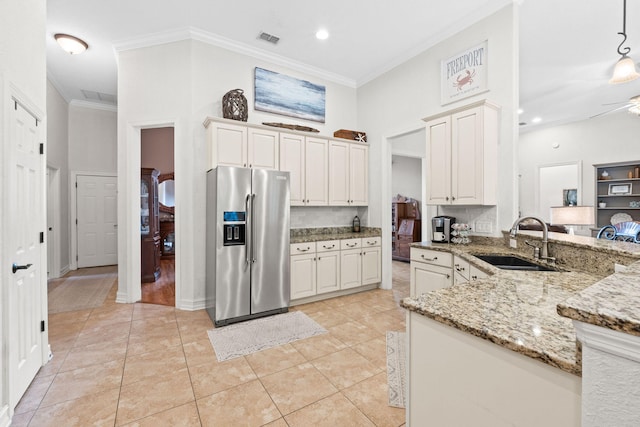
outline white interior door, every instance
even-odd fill
[[[47,225],[47,278],[53,278],[52,274],[54,273],[54,234],[53,230],[54,218],[53,204],[51,199],[54,192],[54,177],[55,171],[51,168],[47,168]]]
[[[78,245],[77,263],[79,268],[117,264],[117,178],[113,176],[78,175],[76,183],[77,197],[77,233]]]
[[[12,102],[9,143],[11,147],[7,164],[8,171],[4,191],[8,199],[7,220],[8,250],[15,268],[10,269],[8,316],[9,346],[10,405],[14,408],[43,363],[43,335],[41,331],[41,322],[44,316],[42,308],[43,289],[47,285],[42,276],[44,264],[40,232],[44,233],[45,221],[43,162],[38,146],[42,140],[44,126],[41,121],[38,127],[35,118],[19,105]]]

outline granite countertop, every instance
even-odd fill
[[[477,267],[491,275],[487,278],[457,285],[413,297],[405,298],[400,304],[407,309],[467,332],[576,375],[581,375],[581,354],[571,320],[557,314],[557,305],[589,287],[603,278],[595,274],[571,271],[548,272],[501,270],[476,258],[471,254],[510,254],[514,251],[503,245],[472,244],[460,246],[419,243],[411,246],[450,252],[467,260]]]
[[[325,228],[317,228],[291,229],[290,238],[290,244],[321,241],[357,238],[380,237],[381,235],[381,228],[363,227],[360,232],[353,232],[351,227],[329,227]]]
[[[580,292],[558,305],[557,310],[559,314],[568,318],[640,337],[640,262],[633,264],[624,272],[616,273],[607,277],[590,287]]]

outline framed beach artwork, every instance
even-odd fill
[[[325,104],[326,90],[324,86],[256,67],[255,72],[255,110],[288,116],[323,123],[325,122]]]

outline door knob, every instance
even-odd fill
[[[12,267],[12,271],[14,274],[19,270],[25,270],[32,266],[32,264],[20,265],[13,263]]]

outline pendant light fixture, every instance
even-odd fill
[[[618,47],[617,51],[621,56],[615,66],[613,75],[609,83],[613,84],[624,83],[637,79],[640,75],[636,70],[634,61],[627,55],[630,51],[629,47],[622,48],[622,46],[625,42],[627,38],[626,31],[626,0],[623,0],[623,30],[617,34],[624,36],[623,39]]]
[[[84,41],[76,37],[66,34],[59,33],[54,35],[54,37],[63,50],[64,50],[70,54],[79,54],[83,52],[88,48],[88,44]]]

